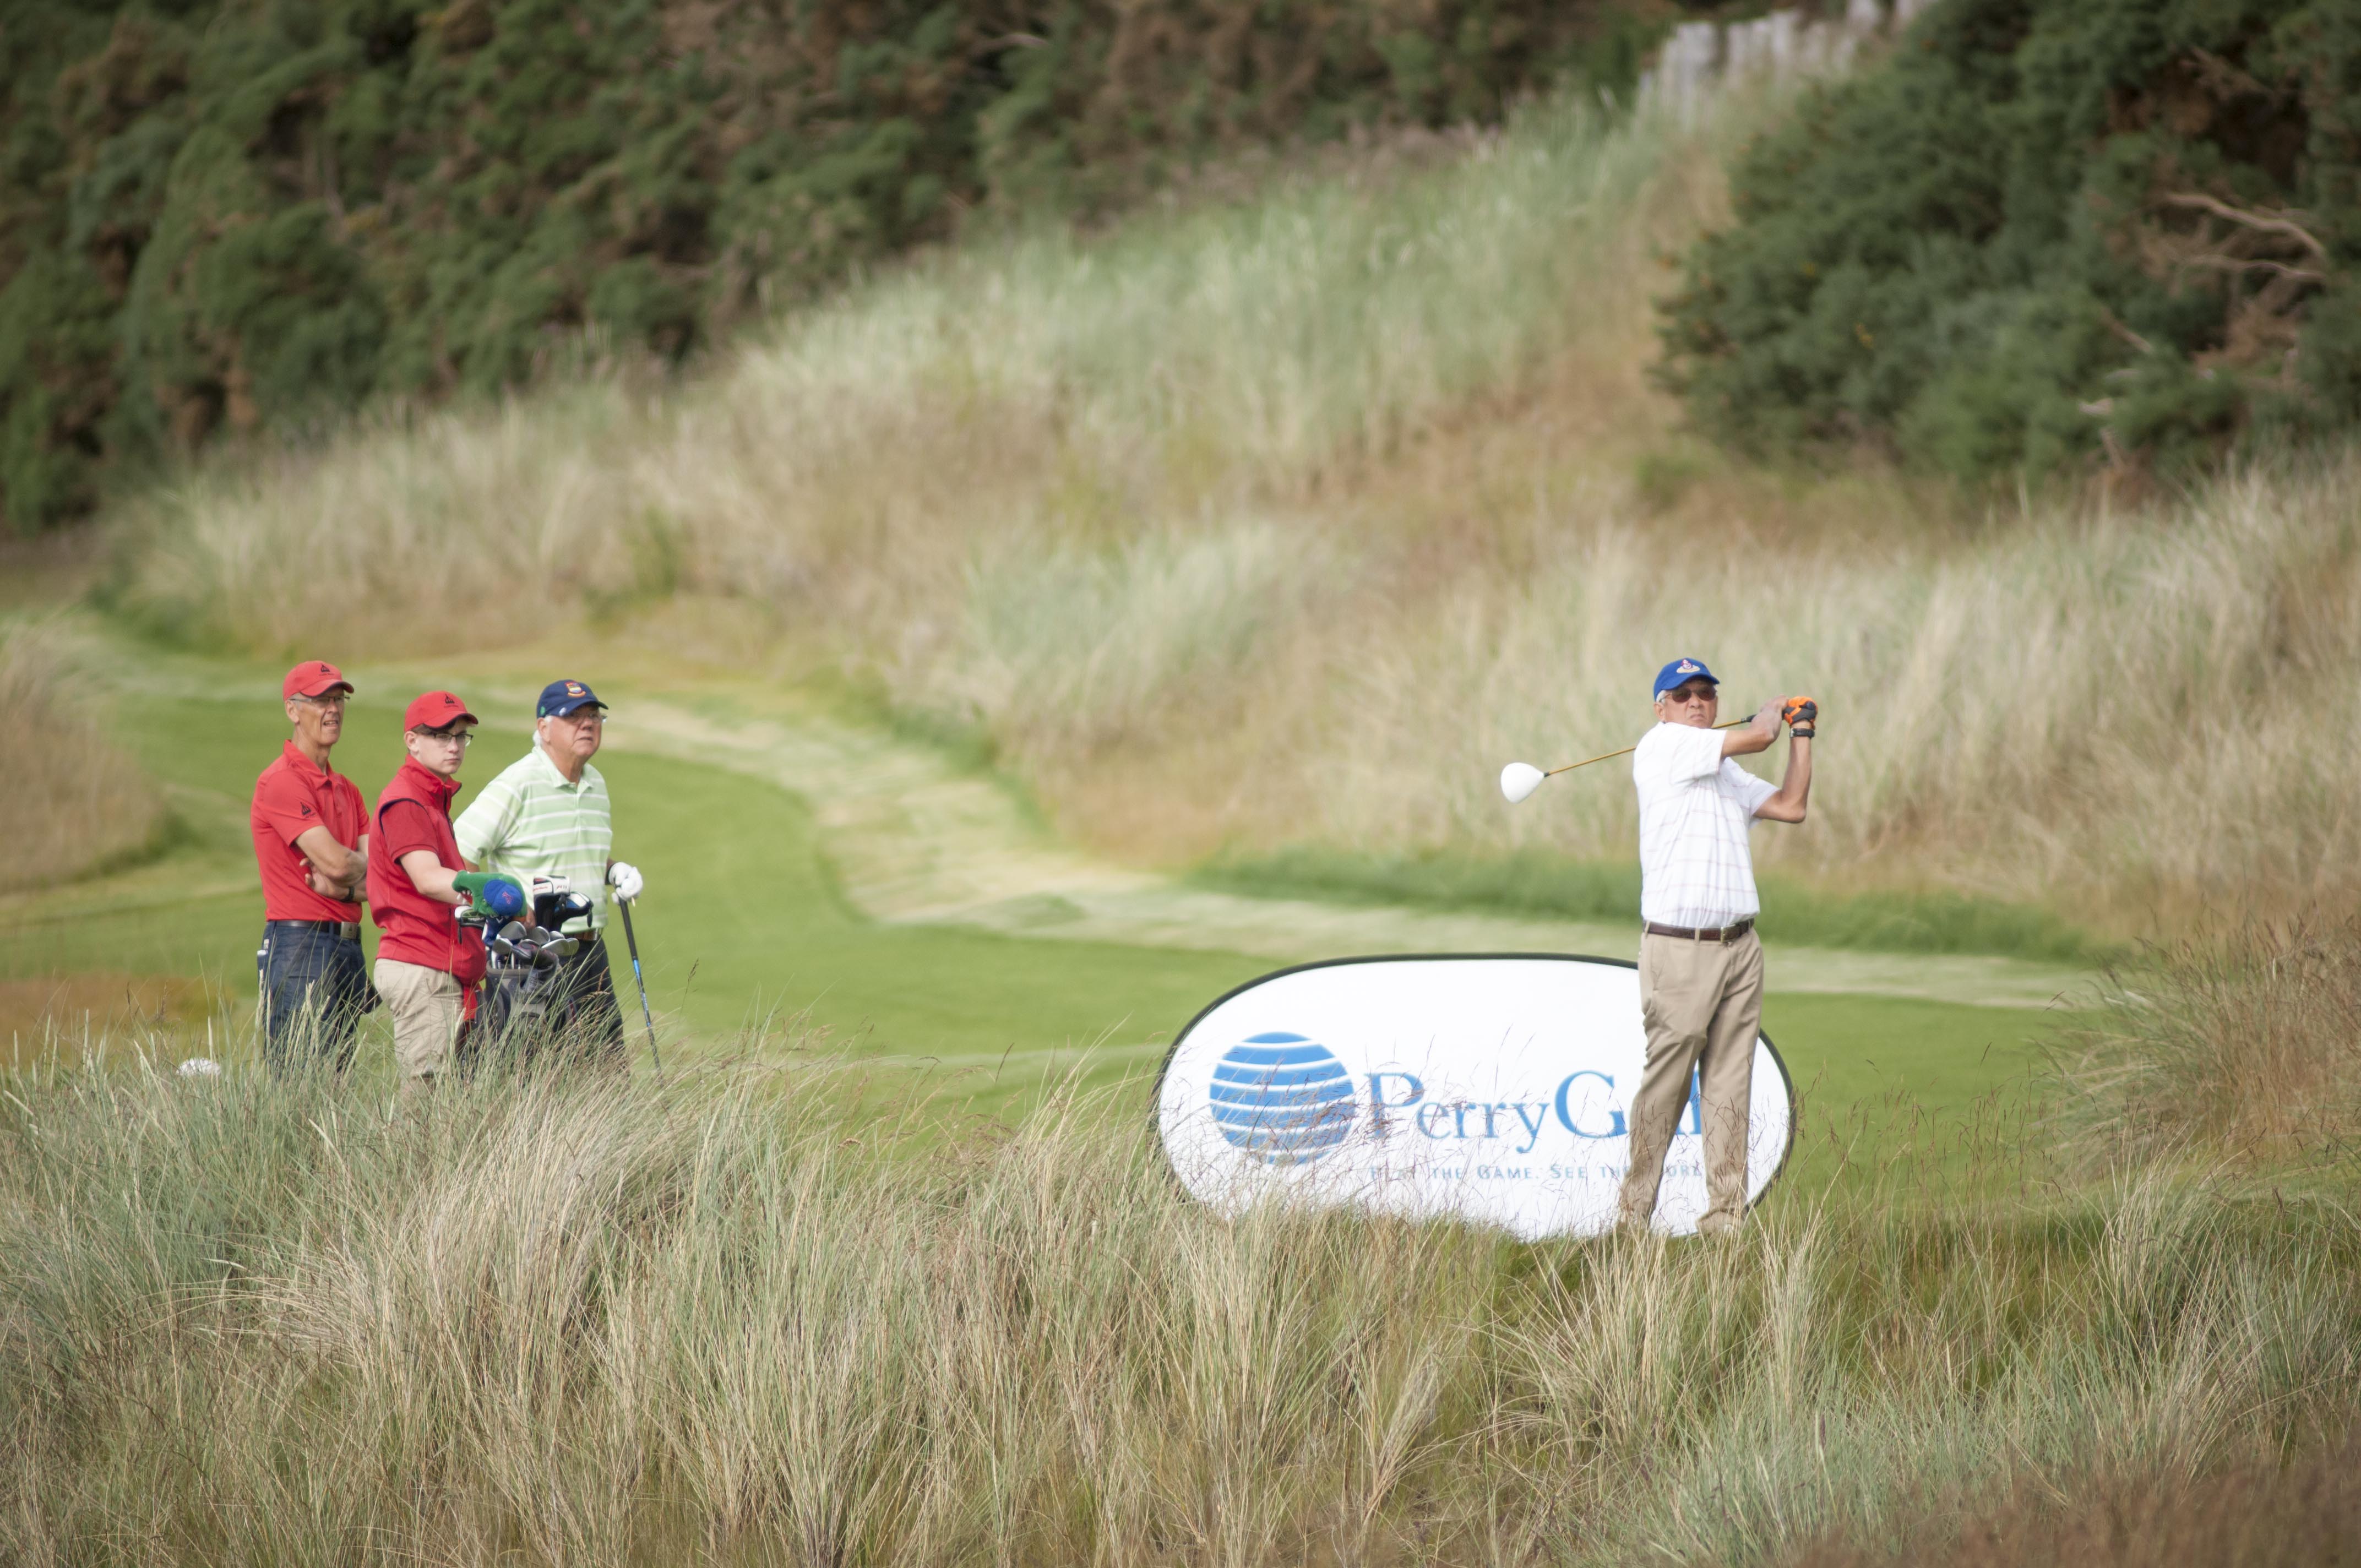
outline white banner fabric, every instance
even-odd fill
[[[1158,1088],[1159,1133],[1177,1176],[1196,1198],[1228,1213],[1264,1199],[1498,1225],[1522,1238],[1602,1234],[1612,1226],[1628,1157],[1627,1115],[1641,1081],[1645,1046],[1636,967],[1612,960],[1551,955],[1357,958],[1282,970],[1239,988],[1201,1013],[1172,1047]],[[1784,1165],[1795,1120],[1792,1083],[1768,1037],[1758,1037],[1752,1088],[1748,1198],[1757,1200]],[[1654,1223],[1666,1234],[1691,1234],[1707,1203],[1699,1109],[1694,1081],[1666,1161]]]

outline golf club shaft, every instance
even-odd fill
[[[631,900],[617,899],[616,903],[621,914],[631,963],[650,1045],[652,1062],[659,1083],[662,1079],[662,1067],[643,978],[631,913]]]
[[[1637,743],[1624,748],[1547,771],[1543,777],[1549,777],[1601,761],[1626,754],[1636,750]],[[1744,718],[1730,720],[1710,727],[1715,729],[1725,729],[1752,722],[1753,716],[1750,714]]]

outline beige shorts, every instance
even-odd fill
[[[393,1028],[396,1060],[406,1085],[431,1079],[449,1069],[464,1010],[462,985],[448,972],[424,966],[379,958],[374,967],[375,987],[389,1007]]]

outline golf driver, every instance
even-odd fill
[[[1511,762],[1503,768],[1500,777],[1500,789],[1507,801],[1513,805],[1526,799],[1546,778],[1598,762],[1627,754],[1636,750],[1635,744],[1544,772],[1524,762]],[[1711,727],[1717,729],[1725,729],[1751,722],[1754,715],[1750,715]]]
[[[650,1044],[652,1060],[658,1082],[662,1082],[662,1068],[639,955],[637,949],[631,912],[631,901],[620,899],[615,902],[621,914],[630,954]]]

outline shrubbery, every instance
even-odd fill
[[[1884,65],[1809,97],[1735,170],[1736,223],[1689,252],[1682,290],[1666,303],[1667,377],[1704,427],[1743,448],[1763,452],[1808,442],[1885,444],[1913,464],[1965,476],[2051,472],[2086,462],[2174,467],[2212,459],[2262,432],[2315,433],[2361,422],[2361,7],[2340,0],[1948,0],[1917,23]]]
[[[1244,141],[1333,135],[1356,125],[1492,119],[1512,94],[1570,74],[1628,79],[1669,0],[1284,0],[1250,8],[1075,0],[159,0],[117,5],[29,0],[0,22],[0,512],[23,529],[89,508],[103,464],[199,444],[214,432],[312,418],[376,392],[434,395],[516,385],[568,334],[594,327],[613,345],[679,356],[775,288],[807,288],[867,258],[949,233],[965,210],[1050,198],[1071,211],[1123,197],[1198,157]]]

